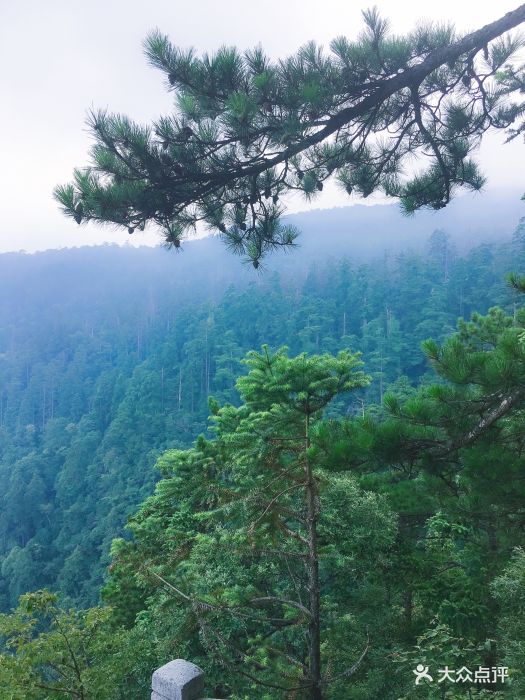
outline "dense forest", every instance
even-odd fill
[[[199,259],[176,271],[178,261],[162,250],[107,247],[0,256],[0,311],[0,607],[15,612],[1,618],[0,635],[19,650],[22,666],[0,668],[12,698],[40,698],[33,665],[45,663],[45,643],[35,650],[25,632],[40,619],[60,619],[78,642],[87,633],[97,638],[84,680],[95,698],[145,698],[152,668],[176,656],[190,658],[207,669],[211,692],[221,697],[292,697],[284,687],[266,691],[229,671],[240,659],[228,649],[228,639],[246,635],[245,658],[262,670],[268,689],[283,673],[283,660],[297,643],[282,631],[271,640],[246,617],[234,624],[218,612],[225,606],[245,604],[243,588],[263,589],[262,580],[274,576],[285,599],[302,575],[265,560],[235,558],[236,546],[250,540],[249,513],[235,509],[249,483],[258,483],[252,455],[259,431],[237,444],[247,409],[261,411],[261,430],[274,435],[262,388],[248,381],[265,357],[285,373],[298,371],[293,358],[308,357],[331,373],[330,356],[357,373],[355,382],[334,390],[311,419],[316,426],[311,448],[326,488],[326,511],[321,518],[328,568],[322,575],[328,629],[336,617],[341,623],[322,653],[347,664],[368,649],[354,679],[336,678],[327,690],[329,698],[410,698],[414,692],[411,671],[421,655],[438,663],[513,666],[519,679],[521,640],[511,621],[524,602],[516,586],[523,576],[523,558],[513,550],[523,538],[518,474],[522,468],[519,414],[474,443],[425,462],[420,445],[439,445],[454,425],[468,428],[468,417],[492,408],[498,380],[512,384],[521,370],[521,296],[506,283],[505,274],[525,266],[525,220],[521,221],[510,238],[475,246],[461,255],[445,230],[434,230],[417,250],[399,249],[375,258],[342,253],[328,235],[325,253],[313,264],[306,254],[292,268],[286,257],[262,274],[249,269],[239,275],[239,262],[220,253],[213,239],[197,242]],[[209,619],[173,595],[172,585],[188,591],[191,583],[208,606]],[[280,546],[263,518],[264,530],[256,544],[264,548]],[[217,482],[230,494],[226,530],[217,515],[225,507]],[[289,465],[296,459],[294,451],[271,457]],[[44,588],[60,593],[60,604],[51,593],[27,594]],[[66,675],[62,679],[68,689],[79,680]],[[281,489],[275,498],[292,487],[274,477]],[[280,658],[274,648],[281,643],[288,652]],[[485,364],[497,355],[491,375]]]
[[[524,4],[509,9],[433,7],[406,32],[412,9],[400,3],[391,21],[375,7],[301,7],[300,19],[292,8],[197,2],[176,9],[165,0],[144,7],[90,3],[86,12],[9,13],[6,43],[13,80],[7,116],[14,150],[6,161],[6,210],[0,267],[0,700],[358,700],[523,700],[525,696],[525,222],[519,144],[525,134]],[[142,38],[142,53],[166,94],[159,101],[128,46],[154,17],[159,24]],[[17,86],[34,82],[36,54],[40,79],[28,102]],[[102,246],[44,250],[60,241],[72,245],[98,241]],[[16,238],[39,253],[14,252]],[[484,191],[489,179],[508,189]],[[34,119],[34,96],[45,118]]]

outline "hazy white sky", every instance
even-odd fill
[[[55,247],[130,240],[126,233],[89,225],[81,228],[61,215],[51,195],[54,185],[70,180],[73,167],[86,165],[89,138],[84,125],[87,108],[107,107],[112,111],[123,112],[140,121],[148,121],[171,109],[171,96],[163,89],[161,73],[148,66],[142,52],[142,40],[151,29],[158,27],[182,47],[194,46],[198,51],[212,51],[224,44],[248,48],[259,43],[274,57],[285,57],[311,38],[326,46],[333,37],[343,34],[353,38],[361,29],[360,10],[375,2],[343,0],[266,0],[257,3],[244,0],[144,0],[0,0],[0,92],[4,100],[0,112],[1,165],[0,174],[0,251],[24,249],[30,251]],[[376,0],[382,14],[390,18],[395,32],[406,32],[418,19],[453,20],[460,30],[475,29],[517,7],[520,0],[503,0],[497,3],[449,0],[427,3],[404,0]],[[488,138],[480,156],[491,187],[524,186],[525,146],[521,140],[502,147],[502,133]],[[332,190],[315,201],[318,207],[351,202],[336,199]],[[133,236],[134,243],[154,242],[154,235]]]

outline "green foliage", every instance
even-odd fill
[[[337,355],[289,357],[284,349],[272,354],[266,346],[261,353],[249,352],[246,362],[250,371],[237,382],[242,404],[238,407],[213,405],[214,440],[198,439],[193,450],[168,452],[159,463],[165,477],[129,525],[134,537],[133,543],[114,543],[114,568],[104,596],[120,611],[127,607],[126,576],[135,565],[135,589],[150,590],[141,618],[157,626],[160,610],[169,614],[169,637],[181,640],[185,632],[185,651],[206,662],[212,688],[224,678],[226,665],[228,684],[235,697],[261,692],[259,684],[272,689],[272,697],[287,697],[291,688],[303,686],[308,698],[311,644],[305,637],[305,626],[313,635],[310,564],[319,565],[321,657],[327,668],[328,697],[336,697],[354,671],[347,667],[358,661],[366,646],[367,629],[378,635],[388,613],[373,597],[386,595],[375,566],[389,567],[389,550],[395,538],[396,522],[383,497],[363,491],[349,474],[332,474],[316,465],[321,458],[317,437],[323,411],[335,397],[365,384],[367,379],[358,369],[360,361],[346,350]],[[312,532],[304,517],[311,495],[318,504],[310,514],[319,524],[315,556],[307,546]],[[341,664],[344,672],[334,675],[330,669]],[[235,672],[242,660],[239,679]]]
[[[248,355],[249,374],[237,381],[243,402],[239,408],[214,406],[215,440],[200,440],[193,451],[169,455],[174,476],[158,485],[158,492],[131,523],[134,539],[115,568],[136,562],[136,585],[153,590],[156,578],[162,591],[149,597],[144,613],[150,621],[168,608],[166,594],[172,597],[173,622],[168,636],[180,636],[178,624],[189,630],[188,609],[193,610],[194,635],[201,629],[200,641],[184,647],[208,667],[213,686],[226,678],[234,698],[257,692],[253,677],[274,686],[273,698],[285,682],[299,684],[291,658],[306,654],[293,633],[302,623],[295,610],[294,595],[308,599],[303,567],[296,568],[301,552],[302,521],[297,511],[297,466],[311,461],[318,484],[322,654],[330,681],[325,690],[326,698],[414,697],[412,668],[421,663],[441,668],[509,665],[512,683],[489,689],[519,698],[520,637],[510,621],[514,612],[521,621],[518,556],[505,576],[498,576],[520,538],[520,506],[523,502],[521,431],[523,370],[525,363],[519,338],[525,319],[521,310],[513,318],[494,308],[487,316],[474,315],[471,323],[460,322],[458,333],[443,344],[427,343],[427,350],[442,382],[411,393],[405,401],[388,398],[389,417],[317,420],[310,427],[308,448],[301,447],[301,424],[344,384],[332,373],[348,356],[288,359],[285,353],[252,353]],[[277,632],[259,612],[247,617],[245,609],[260,599],[274,599],[274,614],[291,623]],[[427,697],[464,697],[465,687],[429,687]],[[357,671],[337,678],[331,668],[350,668],[364,647],[368,650]],[[168,550],[157,551],[165,531],[175,535],[165,540]],[[111,602],[118,607],[119,589],[109,588]],[[469,691],[482,698],[490,691],[474,687]],[[193,465],[187,485],[182,477],[189,463]],[[184,508],[190,493],[201,501]],[[189,527],[172,529],[182,516]],[[501,620],[497,643],[494,630],[496,619]],[[390,674],[397,679],[394,686],[385,685]],[[277,555],[281,551],[286,552],[285,567]],[[151,566],[149,581],[143,569]],[[507,618],[504,600],[512,610]],[[284,652],[289,664],[280,665]]]
[[[55,594],[43,590],[21,596],[18,608],[9,615],[0,615],[0,685],[3,697],[10,700],[53,700],[58,698],[110,700],[139,698],[143,696],[130,686],[135,684],[131,679],[139,661],[140,645],[130,645],[127,633],[111,625],[111,610],[107,608],[94,608],[87,610],[65,610],[59,606]]]
[[[297,189],[310,199],[323,189],[324,182],[334,176],[346,192],[366,197],[377,190],[399,199],[406,214],[424,207],[439,209],[447,205],[457,188],[480,189],[485,181],[470,155],[488,128],[507,129],[511,139],[524,129],[523,69],[517,69],[510,60],[523,44],[522,39],[507,32],[525,20],[523,7],[463,38],[450,27],[423,25],[404,37],[394,37],[376,8],[363,12],[365,29],[354,42],[340,36],[331,43],[329,54],[311,41],[286,60],[273,61],[259,48],[242,54],[235,48],[221,48],[214,54],[198,58],[193,50],[183,51],[156,29],[145,41],[145,52],[151,64],[163,72],[168,89],[176,92],[176,111],[146,127],[137,124],[127,117],[105,111],[91,112],[88,124],[94,138],[90,167],[75,170],[73,183],[55,188],[55,196],[66,214],[80,224],[90,221],[124,227],[131,233],[151,222],[161,229],[168,247],[180,248],[181,242],[200,222],[220,233],[231,250],[246,255],[256,268],[267,251],[293,245],[297,232],[279,223],[282,196]],[[405,165],[414,155],[428,163],[425,169],[407,178]]]
[[[525,628],[525,555],[522,549],[516,549],[507,565],[502,572],[494,581],[492,585],[493,594],[501,607],[500,630],[505,661],[510,668],[514,679],[512,689],[516,698],[523,694],[525,686],[525,666],[524,662]]]
[[[477,646],[467,639],[455,636],[449,627],[434,620],[432,626],[421,635],[410,652],[397,656],[396,662],[400,664],[398,671],[409,677],[418,665],[428,666],[432,673],[433,682],[423,681],[423,685],[415,686],[398,700],[410,700],[423,697],[429,700],[459,700],[463,698],[485,698],[495,700],[506,697],[513,697],[501,691],[501,686],[487,688],[480,684],[457,682],[455,672],[463,668],[474,671],[480,667],[491,668],[491,651],[495,640],[487,640],[485,644]],[[449,668],[452,681],[445,677],[445,667]]]

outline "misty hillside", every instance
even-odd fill
[[[315,210],[287,216],[282,220],[296,227],[300,234],[294,251],[273,253],[263,260],[263,271],[285,271],[300,280],[313,263],[331,258],[345,258],[359,262],[406,250],[423,251],[430,233],[438,229],[445,230],[458,252],[462,253],[481,243],[500,241],[510,238],[521,217],[525,215],[525,203],[520,199],[521,190],[459,196],[441,211],[421,211],[410,217],[404,216],[397,205],[354,206]],[[89,290],[86,299],[104,298],[106,292],[119,295],[132,289],[144,291],[151,282],[161,277],[180,298],[201,298],[204,288],[207,294],[216,295],[231,281],[240,284],[261,279],[261,275],[229,252],[218,237],[209,237],[186,242],[180,252],[143,246],[138,250],[127,246],[119,247],[109,245],[69,249],[66,268],[61,274],[69,289]],[[23,298],[42,275],[46,277],[46,286],[50,284],[55,266],[64,260],[62,251],[49,251],[44,254],[24,255],[12,253],[0,255],[0,292],[4,300],[12,293]],[[57,281],[57,293],[62,303],[69,303],[60,293],[61,288]],[[16,285],[25,277],[21,290]],[[94,268],[97,272],[96,285],[93,278]],[[123,274],[115,274],[120,267]],[[39,300],[33,296],[33,304]]]
[[[491,242],[509,237],[521,217],[525,215],[525,204],[521,199],[522,189],[513,191],[492,191],[488,193],[465,194],[457,197],[446,208],[436,211],[421,210],[412,216],[404,216],[397,204],[368,206],[360,204],[350,207],[317,210],[287,217],[302,233],[299,243],[304,252],[313,257],[329,252],[358,258],[376,256],[384,251],[395,252],[409,247],[416,250],[422,250],[429,234],[436,229],[445,229],[459,251],[463,252],[482,242]]]
[[[513,297],[503,278],[523,257],[523,226],[508,229],[499,243],[477,245],[461,256],[446,232],[430,233],[440,217],[423,217],[416,252],[365,256],[367,242],[377,239],[403,249],[405,219],[392,218],[387,232],[380,226],[389,209],[354,207],[346,221],[340,209],[324,213],[323,231],[314,231],[319,212],[295,218],[305,228],[301,248],[286,256],[275,256],[263,274],[230,255],[219,241],[211,238],[188,243],[180,255],[161,249],[108,246],[0,256],[0,607],[11,607],[22,592],[44,586],[57,587],[82,606],[97,601],[112,538],[120,533],[127,516],[151,491],[158,476],[154,468],[157,457],[168,447],[187,446],[206,426],[209,396],[236,403],[235,380],[244,370],[241,360],[248,351],[267,343],[273,348],[286,344],[292,353],[336,352],[343,348],[360,350],[373,383],[337,410],[352,414],[380,402],[389,385],[403,392],[424,379],[429,368],[418,346],[427,337],[442,339],[453,331],[457,317],[498,304],[512,309]],[[455,217],[468,216],[480,237],[491,230],[458,200]],[[312,240],[323,236],[326,243],[317,257],[310,255]],[[367,236],[343,234],[347,226],[364,231],[363,214],[367,213]]]

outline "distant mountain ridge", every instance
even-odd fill
[[[422,211],[411,217],[403,216],[397,205],[358,206],[317,210],[283,217],[300,230],[297,247],[287,252],[278,251],[264,260],[262,269],[258,270],[231,253],[217,235],[186,242],[180,252],[168,251],[164,247],[103,245],[51,250],[35,253],[0,253],[0,350],[11,343],[13,314],[18,308],[24,318],[30,312],[37,322],[41,314],[48,315],[52,308],[57,324],[62,317],[82,317],[85,323],[98,325],[98,310],[111,298],[122,307],[146,309],[149,304],[171,304],[177,299],[177,305],[207,301],[217,303],[228,286],[234,284],[240,289],[251,283],[264,286],[273,272],[279,273],[283,285],[299,288],[314,265],[324,265],[327,261],[347,259],[354,264],[381,260],[408,250],[422,252],[427,245],[430,234],[437,229],[445,230],[459,255],[481,243],[509,241],[525,213],[525,202],[520,199],[520,191],[459,196],[446,208],[437,212]],[[151,303],[152,290],[159,290],[159,283],[164,291],[160,298]]]
[[[445,229],[460,252],[482,242],[490,242],[510,237],[521,217],[525,216],[525,202],[521,200],[522,189],[513,192],[503,191],[462,195],[453,200],[446,208],[438,211],[423,210],[410,217],[404,216],[397,204],[367,206],[360,204],[349,207],[315,210],[285,217],[301,231],[299,246],[310,253],[325,242],[324,236],[328,235],[330,245],[346,252],[349,257],[370,257],[386,251],[397,252],[402,249],[411,248],[416,250],[424,247],[428,236],[436,229]]]
[[[106,245],[67,249],[50,250],[31,254],[13,253],[0,254],[0,292],[5,294],[7,281],[15,276],[38,275],[54,265],[69,262],[71,283],[75,286],[84,283],[94,286],[93,269],[107,271],[124,259],[127,269],[135,269],[136,274],[129,282],[142,286],[161,275],[170,278],[170,284],[176,286],[184,297],[202,298],[202,283],[218,295],[231,281],[240,284],[260,280],[265,274],[274,271],[282,273],[294,272],[300,280],[312,264],[332,258],[347,258],[359,263],[407,250],[422,251],[430,234],[437,229],[445,230],[458,251],[462,253],[481,243],[508,240],[525,214],[525,203],[521,199],[521,189],[459,196],[441,211],[421,211],[410,217],[403,216],[397,204],[367,206],[359,204],[353,206],[314,210],[285,216],[282,221],[296,226],[299,231],[296,248],[286,252],[278,251],[266,257],[261,271],[256,271],[230,252],[217,235],[186,242],[180,253],[166,251],[162,247]]]

